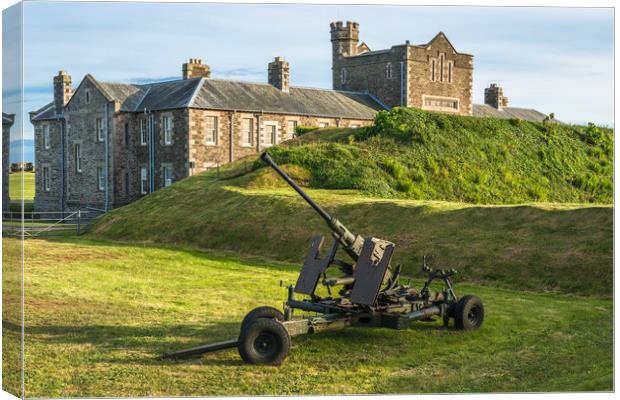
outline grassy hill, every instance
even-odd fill
[[[270,150],[277,162],[296,164],[308,170],[312,187],[322,188],[357,189],[371,195],[385,197],[461,201],[486,204],[512,204],[532,201],[612,203],[613,194],[613,130],[591,126],[585,127],[502,119],[465,117],[426,112],[419,110],[397,108],[391,111],[378,113],[374,127],[348,130],[319,131],[307,134],[300,140]]]
[[[434,254],[437,265],[450,265],[460,270],[466,280],[519,289],[556,290],[586,294],[612,295],[612,208],[608,206],[589,206],[549,204],[532,204],[516,206],[481,206],[459,203],[371,198],[358,192],[309,189],[309,194],[356,233],[386,238],[396,243],[395,262],[403,264],[409,275],[419,272],[421,255]],[[89,236],[120,241],[147,242],[188,245],[200,248],[228,250],[241,254],[256,255],[279,260],[301,262],[311,239],[317,233],[330,235],[323,222],[303,200],[289,188],[256,188],[257,182],[277,182],[273,172],[266,169],[229,180],[219,179],[212,173],[191,177],[124,207],[113,211],[95,223]],[[296,168],[288,168],[293,176]]]
[[[406,274],[418,273],[422,254],[434,255],[436,265],[460,268],[463,279],[519,289],[556,290],[567,293],[612,295],[613,207],[587,203],[612,201],[611,164],[612,132],[606,129],[443,115],[407,109],[398,109],[378,115],[375,127],[352,130],[322,130],[268,150],[316,200],[358,234],[389,239],[396,243],[395,262],[403,264]],[[188,178],[113,212],[96,222],[90,236],[112,240],[180,244],[203,248],[227,250],[279,260],[301,262],[314,233],[329,234],[321,219],[280,179],[255,156],[234,163],[220,170]]]

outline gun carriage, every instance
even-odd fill
[[[239,337],[235,339],[165,354],[164,358],[176,358],[236,347],[242,359],[247,363],[279,365],[286,357],[291,345],[291,337],[303,334],[310,334],[352,326],[361,327],[380,327],[396,329],[407,329],[411,321],[433,321],[435,316],[441,319],[446,328],[452,319],[455,328],[461,330],[479,329],[484,319],[484,308],[480,299],[472,295],[457,297],[450,278],[458,272],[453,269],[433,269],[428,266],[425,257],[422,270],[429,275],[421,291],[400,282],[401,265],[391,266],[391,259],[395,246],[392,242],[374,237],[366,238],[353,233],[316,203],[275,163],[267,153],[263,153],[260,158],[275,170],[317,213],[326,222],[332,233],[333,239],[325,256],[320,255],[326,237],[318,236],[313,239],[295,286],[289,285],[287,299],[283,311],[270,307],[258,307],[247,314],[242,322]],[[431,283],[436,280],[443,281],[443,291],[431,291]],[[339,248],[343,250],[349,260],[336,259]],[[319,283],[327,289],[327,295],[318,295],[317,290]],[[338,276],[327,275],[330,268],[339,270]],[[306,296],[302,299],[296,298],[296,294]]]

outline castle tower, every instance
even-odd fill
[[[288,93],[289,91],[289,63],[282,57],[275,57],[274,61],[268,64],[268,83],[279,89],[283,92]]]
[[[72,80],[70,75],[64,71],[60,70],[58,75],[53,77],[54,96],[54,100],[55,110],[56,114],[62,114],[64,106],[67,104],[73,93],[72,86]]]
[[[198,77],[210,78],[211,71],[209,65],[203,64],[202,59],[198,59],[190,58],[188,63],[184,63],[182,67],[183,79],[190,79]]]
[[[330,24],[330,30],[332,46],[332,54],[333,88],[336,89],[340,86],[340,61],[342,57],[351,56],[355,56],[357,53],[359,38],[359,23],[348,21],[345,26],[341,20]]]
[[[503,88],[495,83],[492,83],[489,87],[485,88],[484,96],[484,100],[485,104],[500,110],[504,107],[508,107],[508,99],[503,93]]]

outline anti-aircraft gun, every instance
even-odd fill
[[[412,321],[434,321],[433,317],[438,316],[443,322],[444,327],[448,327],[451,318],[454,322],[454,328],[462,330],[478,329],[484,321],[484,308],[480,299],[472,294],[457,298],[450,279],[458,272],[453,269],[433,269],[428,266],[425,256],[422,269],[428,276],[423,288],[419,290],[400,283],[400,266],[392,267],[391,260],[395,244],[375,237],[365,238],[352,232],[310,198],[266,153],[261,153],[261,159],[271,167],[317,212],[331,230],[333,240],[325,258],[320,255],[325,238],[319,235],[313,239],[295,286],[288,286],[288,296],[283,312],[272,307],[259,307],[248,313],[242,322],[239,338],[167,354],[163,357],[179,357],[204,353],[237,346],[241,358],[248,363],[279,365],[286,357],[291,345],[291,336],[344,328],[348,326],[406,329]],[[431,283],[435,280],[443,280],[444,288],[439,292],[430,291]],[[339,248],[351,259],[347,262],[336,258]],[[317,288],[319,281],[326,289],[327,295],[318,295]],[[337,267],[341,276],[328,275],[329,267]],[[295,315],[295,310],[313,314],[307,315]],[[294,294],[305,295],[305,299],[296,299]],[[341,287],[336,296],[332,292],[337,287]]]

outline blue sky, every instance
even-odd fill
[[[331,88],[331,51],[329,37],[329,22],[336,20],[353,20],[360,23],[360,39],[374,49],[386,48],[409,40],[413,43],[425,43],[442,30],[458,50],[474,55],[474,101],[482,104],[484,87],[493,81],[502,85],[511,105],[535,108],[546,113],[554,112],[560,120],[575,123],[594,122],[605,125],[613,125],[613,10],[609,8],[568,8],[404,6],[269,5],[163,3],[78,3],[26,2],[24,6],[24,112],[37,109],[52,100],[52,77],[61,68],[71,73],[75,87],[88,72],[103,81],[132,82],[179,78],[182,64],[188,58],[201,58],[212,67],[213,77],[263,82],[267,80],[266,65],[275,55],[283,55],[291,64],[292,85]],[[6,110],[14,85],[8,85],[4,75],[3,102]],[[24,139],[32,138],[32,127],[27,121],[24,127]]]

